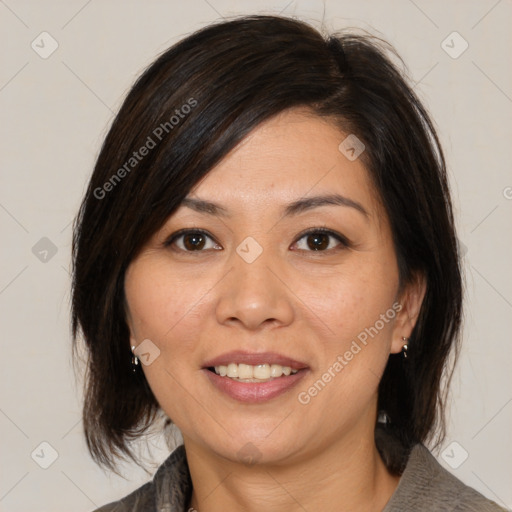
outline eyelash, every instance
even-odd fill
[[[342,235],[333,231],[323,228],[311,228],[299,234],[298,237],[294,243],[294,245],[303,238],[312,234],[324,234],[332,237],[340,242],[340,246],[334,248],[316,251],[310,250],[299,249],[299,251],[309,252],[314,254],[319,253],[326,253],[330,254],[334,251],[342,250],[347,248],[351,245],[348,239]],[[167,240],[163,244],[164,247],[169,247],[173,245],[177,239],[189,234],[199,234],[207,237],[216,243],[215,239],[207,232],[199,228],[195,229],[186,228],[178,231],[169,236]],[[189,254],[205,252],[207,250],[190,251],[178,248],[173,249],[175,250]]]

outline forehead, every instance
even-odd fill
[[[338,147],[348,137],[332,121],[318,116],[305,109],[290,109],[259,125],[229,153],[193,188],[189,196],[214,201],[226,207],[227,212],[240,213],[255,208],[274,209],[302,198],[319,195],[338,194],[362,205],[370,215],[380,217],[381,208],[368,172],[360,158],[351,161]]]

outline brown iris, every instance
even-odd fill
[[[329,243],[329,235],[322,233],[317,233],[307,236],[307,243],[309,248],[315,251],[324,249],[328,247]]]

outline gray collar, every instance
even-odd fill
[[[154,477],[153,481],[155,488],[155,510],[158,512],[186,512],[187,503],[189,503],[192,491],[192,483],[187,462],[185,449],[184,445],[179,445],[171,454],[159,468]]]
[[[449,512],[475,511],[484,512],[499,512],[505,510],[463,483],[441,466],[427,448],[421,444],[416,444],[412,449],[399,483],[391,498],[382,512],[403,512],[409,510],[420,512],[424,511]],[[179,445],[160,467],[146,489],[154,497],[153,508],[156,512],[186,512],[192,491],[192,484],[184,445]],[[130,510],[147,511],[147,508],[134,507]]]

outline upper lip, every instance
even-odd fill
[[[226,366],[231,363],[252,365],[267,364],[277,364],[283,366],[287,366],[297,370],[307,368],[306,364],[286,356],[273,352],[264,352],[252,353],[244,351],[230,351],[232,352],[225,353],[205,362],[204,364],[204,368],[219,366]]]

